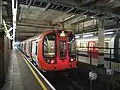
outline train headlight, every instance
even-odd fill
[[[54,62],[54,60],[51,60],[52,65]]]
[[[73,61],[75,60],[71,58],[71,61]]]

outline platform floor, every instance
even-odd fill
[[[25,62],[17,50],[11,50],[10,63],[8,74],[5,85],[4,84],[3,90],[43,90],[38,82],[34,76]]]

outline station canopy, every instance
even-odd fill
[[[98,18],[102,18],[105,19],[105,30],[114,29],[119,29],[120,9],[120,0],[18,0],[17,20],[16,37],[17,40],[22,40],[38,34],[47,30],[54,29],[58,29],[73,30],[77,31],[78,33],[89,32],[97,31],[96,23],[96,19]],[[12,0],[3,0],[2,3],[3,19],[4,19],[6,23],[8,28],[11,26],[12,26]]]

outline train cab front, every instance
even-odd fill
[[[46,70],[63,70],[67,69],[76,68],[76,44],[74,36],[72,33],[72,32],[65,31],[61,30],[57,30],[55,31],[54,31],[44,36],[43,41],[43,51],[42,49],[43,55],[42,53],[43,57],[43,60],[40,61],[43,63],[40,63],[41,69],[48,71]]]
[[[72,32],[64,31],[58,31],[57,36],[58,36],[57,41],[58,52],[57,53],[57,61],[58,63],[57,62],[58,69],[67,69],[76,68],[76,44],[74,34],[73,36]]]

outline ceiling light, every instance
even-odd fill
[[[76,35],[75,37],[76,39],[80,37],[81,36]]]
[[[105,32],[104,34],[106,35],[111,34],[113,34],[113,32]]]
[[[89,17],[93,19],[94,17],[93,16]]]
[[[74,17],[76,15],[72,15],[64,19],[64,21],[68,20]]]
[[[83,37],[92,37],[94,35],[92,34],[85,34],[87,35],[83,35]]]

